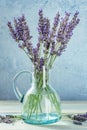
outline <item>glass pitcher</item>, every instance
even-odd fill
[[[60,99],[58,95],[54,89],[49,85],[49,72],[45,66],[43,66],[43,70],[41,71],[37,71],[37,69],[34,69],[34,72],[24,71],[21,72],[16,75],[14,79],[14,91],[16,95],[16,96],[19,100],[19,101],[23,103],[22,116],[22,118],[26,123],[39,125],[44,124],[49,124],[54,123],[60,120],[61,118],[61,108]],[[25,95],[21,94],[21,93],[18,88],[15,84],[17,79],[22,73],[30,73],[32,76],[32,80],[31,87],[27,92]]]

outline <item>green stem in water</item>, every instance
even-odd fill
[[[55,106],[56,109],[59,114],[60,109],[60,105],[58,105],[58,103],[56,95],[55,96],[54,92],[51,91],[50,93],[50,89],[48,85],[46,88],[46,90],[48,94],[49,98]]]

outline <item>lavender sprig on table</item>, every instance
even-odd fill
[[[10,124],[22,119],[21,116],[22,115],[0,115],[0,123],[3,123]]]
[[[36,68],[41,71],[42,65],[47,65],[49,70],[51,68],[56,58],[57,57],[61,55],[65,50],[67,46],[67,44],[71,38],[72,37],[74,28],[77,26],[80,20],[78,17],[79,12],[76,11],[76,12],[71,20],[69,20],[70,16],[70,13],[66,12],[65,13],[65,17],[63,18],[60,17],[60,13],[58,12],[54,18],[54,23],[53,21],[52,29],[50,25],[50,20],[43,15],[43,10],[39,10],[38,15],[39,15],[38,28],[38,43],[36,43],[36,47],[34,49],[32,42],[31,43],[32,36],[30,34],[30,30],[28,26],[24,15],[18,18],[14,18],[14,27],[11,22],[8,22],[8,25],[11,35],[16,42],[18,42],[18,46],[25,51],[25,52],[30,59],[33,63],[35,67]],[[43,59],[43,64],[41,64],[41,60]]]
[[[78,125],[82,125],[83,123],[83,122],[87,121],[87,113],[82,113],[84,114],[78,113],[80,114],[69,114],[68,117],[73,120],[73,123]]]

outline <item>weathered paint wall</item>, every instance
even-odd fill
[[[27,70],[31,70],[32,69],[32,65],[25,54],[18,48],[16,43],[15,42],[11,37],[9,33],[7,25],[7,21],[10,20],[12,21],[14,17],[17,17],[22,15],[20,14],[25,14],[27,21],[31,31],[31,35],[33,35],[33,41],[32,41],[34,44],[37,43],[37,29],[38,15],[38,11],[41,7],[44,11],[44,15],[50,18],[51,23],[57,11],[59,11],[61,15],[65,16],[64,15],[64,12],[67,11],[71,12],[71,16],[76,12],[74,11],[79,10],[80,13],[79,16],[81,20],[79,25],[75,28],[73,37],[70,41],[66,50],[62,55],[62,56],[57,59],[54,65],[54,69],[52,70],[51,81],[52,86],[57,90],[62,100],[87,100],[87,48],[87,0],[0,0],[0,99],[16,99],[16,98],[13,91],[13,78],[16,73],[20,71],[25,69]],[[30,79],[28,82],[28,77],[31,78],[27,75],[25,75],[20,78],[20,86],[23,90],[21,91],[25,91],[29,88],[30,84]],[[24,81],[22,80],[25,79]],[[29,84],[28,86],[26,85]]]

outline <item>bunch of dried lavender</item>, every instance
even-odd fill
[[[52,66],[56,58],[56,57],[60,56],[67,46],[67,42],[68,43],[70,39],[73,34],[73,31],[77,24],[79,23],[80,19],[78,17],[79,12],[76,11],[76,12],[71,20],[69,22],[70,13],[65,12],[65,16],[64,18],[60,18],[60,16],[59,11],[54,18],[53,26],[51,29],[50,24],[50,23],[49,19],[44,17],[43,15],[43,11],[41,10],[39,10],[39,14],[38,31],[38,42],[35,48],[34,48],[32,43],[31,40],[32,36],[30,35],[30,31],[28,26],[24,15],[16,19],[14,17],[14,28],[11,23],[12,22],[8,22],[8,26],[10,30],[12,36],[15,41],[18,42],[18,46],[25,51],[25,52],[30,59],[33,63],[36,69],[40,71],[42,71],[42,66],[44,65],[48,66],[48,68],[49,70]]]
[[[74,124],[80,125],[85,124],[82,122],[86,122],[87,124],[86,120],[87,122],[87,112],[82,114],[81,113],[77,114],[71,114],[67,116],[71,119],[72,119]]]
[[[0,123],[5,123],[10,124],[15,122],[19,120],[21,120],[21,115],[0,115]]]

